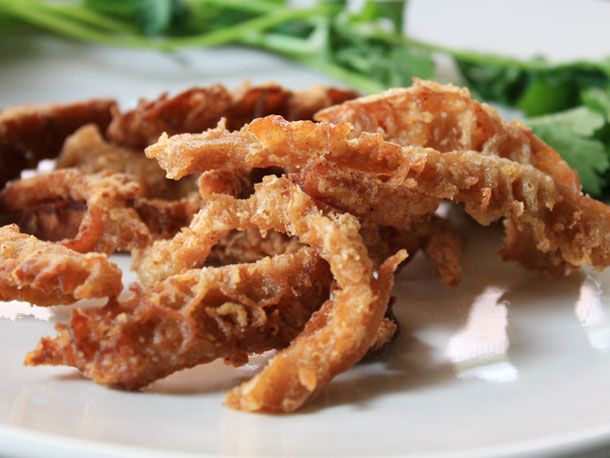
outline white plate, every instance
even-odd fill
[[[309,408],[292,416],[249,415],[221,407],[224,390],[252,374],[261,358],[246,368],[232,369],[216,363],[175,374],[143,393],[127,393],[96,386],[68,368],[23,368],[20,361],[42,335],[52,334],[52,321],[65,318],[68,308],[32,309],[21,304],[0,304],[0,404],[0,455],[61,457],[240,456],[537,456],[581,454],[597,451],[607,457],[610,436],[610,273],[583,272],[562,281],[528,273],[513,265],[501,263],[495,254],[500,240],[498,228],[482,229],[455,216],[468,234],[464,281],[456,290],[442,287],[427,260],[417,257],[398,277],[396,314],[404,327],[389,356],[381,362],[363,364],[336,379]],[[0,104],[76,99],[97,95],[115,95],[125,104],[133,103],[138,96],[153,96],[162,91],[221,81],[232,87],[248,78],[258,83],[272,79],[295,88],[324,80],[321,76],[260,53],[237,50],[192,51],[175,56],[93,48],[43,37],[21,41],[17,50],[12,41],[0,39]]]

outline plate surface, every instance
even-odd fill
[[[240,413],[221,407],[224,390],[253,374],[265,359],[259,357],[246,367],[235,369],[216,363],[175,374],[142,393],[127,393],[99,387],[67,368],[23,368],[21,362],[24,354],[35,346],[38,337],[52,333],[52,322],[66,318],[69,308],[39,309],[16,303],[0,304],[0,456],[94,457],[109,456],[158,457],[193,456],[527,456],[570,455],[601,451],[610,442],[610,274],[584,271],[562,281],[525,272],[517,266],[500,262],[496,254],[501,239],[498,227],[482,230],[454,211],[450,214],[467,235],[464,283],[452,290],[441,285],[428,261],[418,255],[397,278],[395,310],[403,331],[385,360],[363,364],[337,378],[309,408],[292,416],[265,416]],[[42,36],[20,41],[18,50],[1,38],[0,104],[70,100],[99,95],[117,96],[124,105],[133,104],[138,96],[154,96],[165,90],[173,91],[193,85],[221,81],[233,88],[245,79],[260,82],[275,80],[291,87],[303,87],[325,79],[281,60],[255,52],[235,49],[185,52],[176,56],[88,47]],[[128,259],[118,259],[127,268]]]

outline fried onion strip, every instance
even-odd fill
[[[298,122],[289,123],[279,117],[272,116],[254,121],[240,131],[231,133],[219,128],[201,134],[160,138],[159,142],[147,149],[147,154],[157,159],[170,176],[179,177],[189,173],[217,168],[220,160],[226,161],[225,167],[243,167],[245,163],[255,167],[276,166],[303,166],[318,157],[333,165],[327,172],[320,171],[320,181],[316,189],[304,188],[311,195],[321,196],[341,182],[374,179],[386,186],[413,191],[413,199],[422,194],[433,199],[441,198],[464,204],[467,212],[480,223],[486,225],[501,217],[509,217],[520,231],[531,230],[537,249],[544,253],[557,250],[565,261],[575,266],[587,264],[601,269],[610,263],[610,208],[573,188],[555,181],[552,177],[531,166],[523,165],[507,159],[470,151],[441,153],[435,150],[417,147],[402,147],[397,144],[384,141],[381,134],[355,133],[350,124]],[[395,207],[412,205],[410,200],[394,201]],[[358,197],[367,203],[369,194],[364,192]]]
[[[406,146],[417,146],[430,147],[443,152],[455,150],[475,150],[487,155],[504,157],[523,164],[531,165],[553,177],[556,181],[577,191],[581,190],[578,176],[563,159],[559,153],[532,134],[531,130],[517,120],[509,122],[502,119],[494,108],[486,104],[481,104],[472,99],[468,89],[416,79],[412,87],[392,89],[379,94],[348,101],[340,105],[327,108],[315,115],[317,120],[335,123],[350,122],[357,132],[380,132],[386,140]],[[529,267],[538,270],[546,270],[561,275],[569,272],[569,264],[563,261],[560,254],[554,251],[543,254],[535,249],[536,243],[534,234],[527,228],[516,229],[519,225],[506,221],[506,235],[501,253],[505,260],[516,260]]]
[[[142,152],[115,145],[104,139],[98,127],[94,125],[88,125],[81,128],[66,139],[61,152],[56,162],[56,169],[75,168],[86,174],[93,174],[103,172],[123,173],[131,176],[140,185],[140,195],[149,198],[177,199],[196,191],[196,187],[193,179],[182,180],[178,182],[166,179],[163,172],[155,161],[148,159]]]
[[[401,249],[406,249],[411,258],[420,248],[432,262],[442,282],[448,286],[456,286],[462,279],[462,254],[463,240],[449,221],[434,215],[428,220],[410,227],[402,228],[388,227],[370,223],[364,223],[361,232],[369,253],[375,264],[379,265],[392,254]]]
[[[450,84],[443,85],[435,82],[416,79],[412,87],[393,89],[374,95],[347,101],[339,105],[326,108],[315,115],[316,120],[337,124],[347,122],[352,124],[356,132],[382,133],[384,139],[405,146],[419,146],[433,148],[441,152],[465,150],[478,151],[484,154],[503,157],[526,165],[530,165],[550,175],[564,185],[580,190],[578,175],[563,159],[559,153],[532,134],[531,130],[519,121],[505,121],[492,106],[476,102],[471,96],[467,88],[459,88]]]
[[[252,86],[248,84],[242,86],[232,93],[220,83],[207,87],[189,89],[169,98],[167,93],[152,101],[142,100],[136,108],[121,114],[116,108],[113,112],[113,119],[106,134],[113,143],[140,150],[155,142],[162,133],[175,134],[189,132],[200,132],[215,126],[222,118],[226,118],[227,126],[232,130],[241,128],[244,124],[256,118],[273,114],[281,115],[290,120],[305,119],[312,119],[314,113],[333,104],[340,103],[357,96],[356,92],[321,86],[315,86],[307,90],[293,92],[275,84]]]
[[[225,400],[226,405],[237,409],[254,412],[294,412],[337,375],[358,362],[373,345],[385,339],[376,337],[383,323],[393,281],[393,274],[397,266],[406,257],[406,252],[400,252],[384,262],[378,271],[378,277],[370,289],[355,285],[354,280],[364,285],[365,278],[336,278],[343,288],[317,312],[287,349],[277,354],[261,373],[229,392]],[[348,240],[341,241],[329,236],[327,250],[341,249],[342,242],[350,244]]]
[[[65,138],[82,126],[92,123],[103,129],[107,127],[111,119],[111,111],[116,105],[115,100],[105,99],[95,99],[87,101],[63,104],[26,105],[6,108],[0,111],[0,189],[9,180],[19,177],[21,171],[28,168],[35,168],[40,160],[54,157],[59,153]]]
[[[285,411],[295,410],[335,375],[357,362],[374,342],[376,330],[382,323],[389,297],[392,273],[398,263],[404,259],[406,252],[402,251],[381,267],[378,279],[374,279],[372,265],[359,232],[359,224],[353,216],[331,212],[328,216],[321,212],[311,199],[287,179],[268,176],[257,186],[254,194],[248,200],[237,200],[228,196],[216,195],[193,219],[189,228],[183,230],[170,241],[158,241],[141,254],[137,268],[140,278],[146,283],[151,284],[204,262],[216,241],[234,229],[258,228],[262,232],[273,230],[296,236],[302,242],[313,247],[328,261],[338,285],[334,292],[328,323],[315,330],[305,339],[297,338],[284,358],[281,352],[251,385],[262,387],[256,400],[245,391],[236,391],[230,397],[230,404],[246,410]],[[285,375],[291,381],[277,380],[275,366],[291,360],[309,347],[320,355],[317,368],[309,367],[306,378],[291,366]],[[329,353],[328,340],[336,333],[336,347]],[[278,382],[278,389],[272,393],[265,390],[264,386]],[[174,260],[171,265],[163,261],[169,256]],[[346,336],[343,326],[349,327],[350,333]]]
[[[42,203],[61,201],[85,203],[87,208],[85,214],[80,223],[78,233],[74,238],[59,242],[65,246],[79,252],[95,251],[109,253],[119,250],[126,250],[147,244],[150,239],[150,233],[133,208],[129,208],[128,201],[138,198],[139,188],[136,182],[126,175],[118,174],[106,174],[86,175],[74,169],[64,169],[53,172],[11,182],[0,192],[0,205],[5,211],[17,213]]]
[[[58,337],[42,339],[37,348],[26,357],[27,365],[67,365],[76,367],[87,377],[99,383],[130,389],[137,389],[181,369],[223,358],[237,365],[247,362],[249,354],[285,347],[301,330],[311,315],[328,297],[332,277],[328,265],[310,248],[303,248],[296,253],[263,259],[255,263],[191,270],[169,278],[145,291],[136,286],[132,287],[133,296],[125,301],[112,300],[104,308],[84,310],[76,309],[68,325],[58,324]]]
[[[20,233],[16,225],[0,226],[0,301],[16,300],[27,301],[40,306],[72,303],[80,299],[116,296],[122,291],[121,270],[109,260],[105,254],[93,253],[82,254],[57,244],[41,241],[32,236]]]

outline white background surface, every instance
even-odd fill
[[[465,280],[459,288],[450,290],[440,285],[427,261],[419,258],[405,268],[398,281],[396,311],[404,329],[388,360],[361,366],[338,378],[306,411],[289,417],[242,414],[220,407],[224,390],[250,374],[251,367],[234,370],[217,363],[178,374],[142,393],[125,393],[98,387],[65,368],[23,368],[20,363],[25,352],[33,348],[38,337],[52,333],[51,321],[65,317],[66,310],[34,310],[38,319],[22,317],[33,310],[21,305],[0,306],[5,319],[0,319],[0,455],[39,456],[175,456],[179,453],[212,456],[541,456],[557,453],[576,454],[610,444],[610,278],[609,274],[582,274],[560,282],[523,272],[519,267],[500,263],[495,255],[500,239],[495,231],[480,231],[469,224]],[[42,36],[19,41],[0,39],[0,105],[54,100],[61,101],[104,95],[116,96],[125,104],[134,103],[137,98],[220,80],[232,88],[247,79],[257,82],[275,80],[294,88],[325,80],[319,75],[273,57],[240,50],[189,51],[175,56],[84,46]],[[484,50],[501,50],[521,57],[541,51],[556,58],[599,56],[610,51],[608,4],[600,1],[466,1],[414,0],[408,26],[415,36],[455,46],[475,45]]]

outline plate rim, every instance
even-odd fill
[[[118,457],[137,458],[240,458],[248,455],[222,454],[203,452],[188,452],[169,450],[162,450],[129,445],[110,443],[97,440],[82,439],[44,432],[23,427],[0,423],[0,444],[3,444],[3,452],[15,453],[20,457],[36,456],[36,449],[44,450],[47,457],[76,458]],[[610,422],[599,426],[582,431],[559,434],[516,442],[497,445],[458,450],[447,453],[400,453],[383,456],[397,458],[475,458],[479,457],[512,458],[521,458],[537,456],[582,456],[586,453],[593,453],[610,444]],[[313,455],[304,455],[304,457],[313,457]],[[334,456],[330,454],[320,456]],[[359,455],[350,455],[355,458]]]

